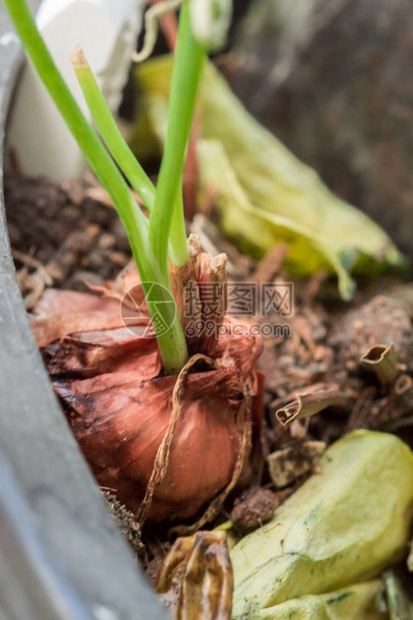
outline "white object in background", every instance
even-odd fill
[[[72,66],[67,57],[67,52],[76,45],[80,44],[112,111],[116,111],[119,105],[123,87],[127,79],[131,55],[135,48],[137,39],[142,26],[142,16],[145,0],[43,0],[37,18],[38,27],[47,44],[56,64],[88,119],[90,116]],[[29,62],[24,69],[12,106],[8,138],[9,144],[17,153],[18,160],[27,175],[44,174],[56,180],[82,175],[86,165],[74,139],[66,127],[46,90]]]

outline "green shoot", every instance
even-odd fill
[[[68,53],[95,125],[102,139],[114,159],[130,183],[142,200],[147,210],[151,213],[155,200],[155,188],[135,157],[123,137],[106,103],[91,69],[88,64],[80,47],[78,46]],[[185,224],[183,217],[182,191],[178,191],[172,220],[169,250],[169,257],[174,265],[181,266],[188,262],[189,256],[186,240]]]
[[[174,247],[180,243],[180,237],[184,229],[183,210],[173,209],[182,185],[182,176],[187,146],[191,128],[200,76],[206,54],[205,47],[198,43],[192,33],[189,15],[189,5],[186,1],[181,10],[177,46],[174,63],[170,93],[168,126],[164,152],[157,187],[154,207],[150,217],[149,232],[149,240],[161,269],[164,274],[167,270],[167,254],[168,240],[170,235]],[[171,230],[171,221],[173,225]]]
[[[155,198],[155,187],[146,174],[134,156],[122,135],[108,107],[80,46],[76,46],[69,54],[69,58],[73,65],[75,72],[95,125],[100,135],[112,156],[119,166],[132,186],[140,197],[148,211],[152,210]]]
[[[171,84],[168,126],[164,153],[156,189],[135,159],[119,131],[80,48],[75,48],[71,55],[75,70],[96,127],[109,152],[89,125],[55,65],[38,31],[26,0],[3,0],[27,53],[92,169],[112,199],[125,227],[144,290],[149,311],[155,330],[165,372],[169,374],[177,374],[188,360],[188,349],[170,283],[168,257],[175,266],[184,266],[189,259],[184,219],[182,192],[182,177],[187,146],[191,129],[198,87],[209,40],[216,41],[221,38],[230,14],[230,0],[210,0],[208,4],[208,32],[199,21],[200,8],[195,0],[170,0],[163,6],[152,9],[152,16],[182,3],[177,45]],[[120,171],[121,170],[141,198],[149,213],[149,221],[142,212]],[[198,31],[201,25],[203,44],[195,37],[192,30],[191,20],[198,19]]]
[[[163,320],[170,328],[164,333],[157,331],[157,339],[165,373],[176,374],[185,364],[188,358],[188,353],[185,337],[173,299],[168,270],[160,265],[150,242],[148,220],[143,214],[114,162],[88,123],[55,65],[39,32],[26,0],[3,0],[23,45],[34,66],[92,169],[112,199],[125,227],[147,299],[147,304],[151,317],[155,319],[160,307]],[[150,200],[152,190],[145,177],[135,165],[134,173],[136,182],[145,187],[143,200]],[[166,252],[168,245],[168,236],[166,242]],[[175,200],[179,205],[179,200],[175,196]],[[161,285],[153,287],[153,283]]]

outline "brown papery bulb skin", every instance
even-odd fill
[[[166,432],[172,413],[172,397],[177,376],[163,376],[156,340],[134,334],[126,328],[116,324],[116,310],[119,306],[119,290],[114,299],[100,299],[94,296],[64,291],[53,291],[43,303],[50,315],[51,329],[45,325],[45,319],[34,321],[32,327],[42,345],[54,388],[61,400],[72,429],[100,485],[115,494],[126,507],[135,513],[139,510],[153,470],[156,454]],[[157,521],[165,519],[184,519],[195,515],[232,481],[242,441],[241,428],[248,393],[262,407],[259,376],[255,370],[255,363],[262,350],[262,339],[244,333],[232,335],[230,320],[223,318],[229,333],[218,337],[210,363],[197,362],[180,385],[180,412],[173,435],[166,475],[156,487],[148,518]],[[250,432],[246,455],[238,484],[245,484],[249,475],[248,455],[251,447]],[[113,329],[97,330],[93,326],[99,324],[103,312],[110,315]],[[65,325],[82,326],[82,331],[75,334],[64,334]]]

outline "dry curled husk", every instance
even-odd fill
[[[251,417],[255,410],[250,404],[259,390],[254,366],[262,346],[260,339],[249,336],[223,336],[217,341],[213,359],[203,356],[197,361],[193,359],[177,384],[177,376],[163,376],[156,339],[136,335],[124,327],[120,313],[120,290],[116,290],[115,299],[103,299],[87,294],[49,289],[40,301],[32,325],[38,343],[42,348],[54,388],[62,402],[72,429],[100,485],[113,493],[123,504],[143,521],[147,517],[153,520],[190,518],[225,488],[247,482],[249,474],[248,456],[251,448]],[[136,272],[127,274],[127,288],[139,282]],[[161,455],[156,455],[168,430],[168,442]],[[141,316],[137,321],[144,329],[150,319]],[[170,424],[172,411],[176,417],[174,429]],[[153,489],[144,496],[150,479]]]
[[[233,583],[233,576],[226,538],[224,532],[216,532],[204,531],[191,536],[177,539],[165,559],[160,572],[156,588],[162,602],[167,609],[169,617],[181,620],[230,620],[232,607]]]
[[[272,520],[240,541],[231,552],[234,574],[234,618],[268,618],[287,619],[291,610],[300,618],[314,618],[303,612],[314,599],[307,596],[322,594],[379,576],[383,569],[407,556],[407,547],[412,519],[413,497],[413,454],[403,442],[393,435],[366,431],[355,431],[338,441],[327,450],[320,463],[321,473],[314,475],[276,511]],[[347,618],[364,618],[350,613]]]

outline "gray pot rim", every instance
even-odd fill
[[[154,595],[139,569],[117,527],[106,509],[95,482],[75,441],[53,392],[31,332],[21,297],[17,286],[5,220],[3,186],[1,180],[0,192],[0,618],[12,620],[161,620],[164,616]],[[23,58],[20,46],[3,8],[0,3],[0,157],[2,171],[5,130],[8,110]],[[38,9],[41,0],[31,0],[31,8]]]

